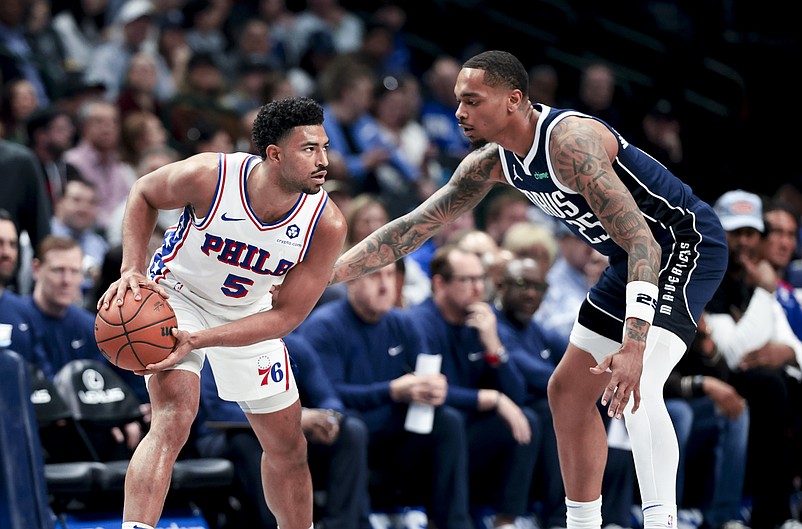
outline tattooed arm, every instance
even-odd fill
[[[602,123],[586,118],[568,117],[555,126],[550,139],[549,154],[558,180],[566,186],[579,192],[585,199],[613,241],[628,253],[628,282],[639,280],[658,285],[661,250],[630,192],[614,172],[611,161],[617,154],[617,143],[611,132]],[[612,398],[608,414],[620,416],[632,391],[637,409],[640,399],[639,384],[642,367],[642,357],[650,324],[643,320],[631,317],[626,320],[622,348],[614,355],[610,355],[591,371],[600,375],[609,368],[614,372],[602,398],[603,404]],[[617,388],[614,396],[611,388]]]
[[[478,204],[495,183],[504,181],[496,144],[489,144],[469,154],[461,162],[448,182],[413,211],[392,221],[374,232],[351,248],[337,260],[330,283],[334,283],[351,280],[381,268],[412,252],[441,229]]]

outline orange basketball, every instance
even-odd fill
[[[108,310],[100,309],[95,320],[95,338],[100,350],[109,361],[118,367],[129,370],[140,370],[167,357],[175,346],[176,340],[171,330],[178,325],[174,311],[167,301],[151,288],[141,286],[142,299],[138,303],[133,297],[132,290],[127,290],[122,306],[112,304]]]

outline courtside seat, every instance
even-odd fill
[[[116,427],[141,419],[140,402],[134,391],[122,377],[107,363],[95,360],[83,359],[69,362],[55,376],[55,386],[65,401],[77,424],[85,429],[101,430]],[[183,458],[176,461],[171,482],[171,490],[183,498],[190,498],[195,493],[200,494],[203,489],[216,489],[229,486],[233,480],[234,471],[233,464],[226,459],[206,458]],[[99,491],[112,492],[124,490],[124,481],[130,459],[107,459],[102,456],[103,447],[94,447],[103,465],[95,475],[95,485]]]
[[[0,384],[0,408],[3,414],[0,420],[0,526],[4,529],[27,529],[32,528],[53,529],[55,519],[49,505],[43,466],[43,456],[37,433],[38,426],[34,408],[31,403],[31,383],[27,363],[21,355],[0,346],[0,371],[3,375],[3,380]]]
[[[53,383],[38,367],[28,364],[31,383],[31,401],[33,405],[40,433],[45,462],[44,473],[48,492],[56,502],[65,505],[71,499],[88,495],[95,491],[98,479],[106,472],[105,465],[97,460],[95,452],[85,445],[85,434],[75,422],[71,410]],[[69,454],[70,449],[60,450],[66,445],[80,448]],[[66,461],[71,454],[73,460]]]
[[[229,460],[220,458],[199,458],[177,460],[173,470],[171,486],[172,490],[179,490],[226,487],[232,483],[234,472],[233,464]]]
[[[55,496],[65,496],[89,494],[94,491],[99,478],[106,472],[105,465],[98,462],[87,461],[83,462],[50,463],[45,465],[45,479],[47,487],[49,493]]]

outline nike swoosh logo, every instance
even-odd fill
[[[76,339],[71,341],[71,346],[73,349],[77,349],[83,346],[85,342],[84,340]]]
[[[221,217],[221,220],[226,221],[241,221],[246,220],[243,218],[235,218],[229,217],[227,216],[227,212],[224,212]]]
[[[399,345],[392,347],[388,348],[388,354],[392,357],[396,356],[402,352],[403,350],[403,345]]]
[[[472,362],[478,361],[482,359],[483,357],[483,353],[481,352],[476,352],[472,353],[469,353],[467,356],[468,360]]]

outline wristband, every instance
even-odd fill
[[[486,352],[484,356],[485,360],[493,367],[497,367],[505,363],[509,360],[509,355],[504,347],[500,346],[494,353]]]
[[[657,304],[657,299],[659,292],[658,285],[644,281],[632,281],[626,284],[626,301],[625,320],[631,317],[637,318],[651,324],[653,320]]]

